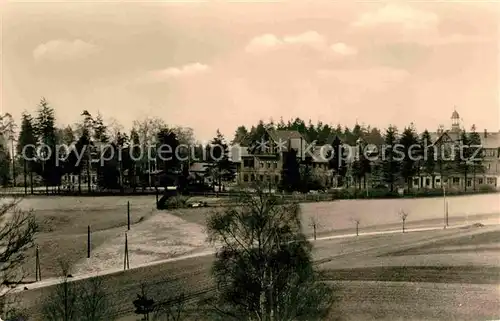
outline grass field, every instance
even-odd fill
[[[368,236],[314,242],[314,258],[324,280],[331,283],[335,290],[336,300],[329,320],[490,320],[498,319],[500,303],[500,269],[498,256],[500,226],[486,227]],[[158,301],[165,300],[174,292],[185,291],[189,293],[198,293],[211,287],[210,274],[212,255],[189,259],[131,270],[104,276],[105,283],[120,320],[136,320],[131,303],[139,292],[142,283],[148,284],[148,293]],[[41,301],[52,288],[42,288],[20,292],[21,299],[35,317]],[[450,248],[456,249],[451,260],[448,252]]]
[[[159,211],[155,209],[155,196],[139,196],[127,197],[28,197],[19,204],[25,210],[34,209],[40,229],[36,240],[40,250],[42,277],[53,277],[59,275],[59,262],[63,260],[71,264],[73,274],[97,272],[111,268],[119,268],[123,266],[125,232],[127,231],[127,201],[129,201],[132,227],[128,233],[130,262],[131,266],[191,253],[195,253],[206,249],[204,227],[207,217],[214,208],[184,209],[169,211]],[[427,226],[442,226],[442,199],[427,198],[403,200],[351,200],[302,204],[304,231],[309,235],[313,235],[310,223],[313,218],[318,222],[317,230],[319,236],[355,232],[353,218],[360,219],[360,232],[401,228],[401,223],[397,214],[400,209],[408,210],[410,214],[406,224],[408,228]],[[449,212],[450,224],[465,224],[471,222],[499,223],[499,212],[500,194],[480,195],[449,198]],[[28,279],[34,279],[35,267],[34,249],[23,268]],[[91,258],[87,259],[87,225],[91,225]]]

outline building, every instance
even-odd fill
[[[451,166],[449,166],[444,162],[439,163],[433,175],[422,174],[413,178],[413,187],[422,188],[439,188],[443,187],[461,189],[482,186],[488,186],[496,188],[500,188],[500,132],[489,132],[485,130],[480,133],[482,153],[483,158],[482,165],[482,169],[475,169],[472,164],[466,179],[464,173],[459,173]],[[461,136],[464,130],[459,113],[455,109],[451,116],[451,127],[446,131],[442,125],[435,133],[431,133],[432,146],[437,153],[438,157],[444,156],[443,159],[448,159],[452,152],[452,150],[456,150],[461,143]],[[475,126],[473,125],[470,131],[476,131]]]
[[[237,169],[236,182],[243,185],[255,182],[261,182],[268,183],[273,186],[277,186],[281,179],[281,175],[283,168],[283,153],[289,150],[293,149],[297,151],[297,157],[299,161],[310,161],[310,165],[313,169],[312,173],[328,186],[332,183],[332,172],[328,167],[328,162],[325,150],[320,146],[314,146],[309,143],[302,134],[297,131],[285,130],[276,130],[268,129],[260,141],[253,142],[248,146],[242,146],[236,145],[231,147],[231,160],[237,164]]]

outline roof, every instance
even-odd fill
[[[500,131],[498,132],[488,132],[478,133],[481,139],[481,144],[483,148],[500,148]],[[438,133],[430,133],[431,139],[433,143],[434,143],[445,137],[450,137],[451,141],[455,142],[459,141],[461,133],[452,131],[446,131],[440,134]]]
[[[295,130],[271,130],[273,129],[266,131],[268,132],[270,137],[275,141],[286,141],[292,139],[301,139],[306,140],[304,136],[299,132]]]
[[[456,119],[460,119],[460,115],[459,114],[455,109],[452,114],[451,118]]]

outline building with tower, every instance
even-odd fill
[[[456,170],[456,164],[451,158],[452,149],[458,151],[458,148],[461,144],[461,137],[464,132],[469,136],[473,132],[477,132],[477,127],[473,124],[468,132],[464,127],[463,122],[458,112],[455,108],[451,116],[451,126],[448,130],[441,125],[435,133],[431,133],[431,139],[433,143],[434,152],[437,153],[437,159],[434,175],[429,175],[423,174],[413,179],[413,186],[419,188],[423,188],[444,187],[461,189],[468,188],[477,188],[483,186],[487,186],[496,188],[500,188],[500,131],[493,132],[489,132],[485,128],[483,132],[478,132],[481,141],[482,155],[482,163],[479,169],[474,167],[477,166],[471,163],[466,174]]]

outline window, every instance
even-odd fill
[[[271,163],[269,162],[267,162],[267,168],[270,169],[271,167]]]
[[[248,182],[249,176],[248,178],[248,174],[244,174],[243,177],[244,182]]]
[[[419,184],[419,180],[417,177],[416,180],[415,178],[413,182],[414,186],[418,186]]]
[[[472,180],[470,179],[467,180],[467,185],[468,187],[472,186]]]
[[[484,182],[483,178],[479,178],[478,180],[478,184],[481,184],[479,185],[484,184]]]
[[[454,183],[452,184],[459,184],[460,182],[460,178],[454,177],[452,182]]]
[[[430,179],[428,178],[426,178],[426,186],[429,186],[430,184]]]
[[[270,175],[266,175],[266,181],[271,182],[272,182],[272,179]]]
[[[244,159],[243,162],[243,167],[249,168],[253,168],[254,166],[254,159]]]
[[[275,177],[275,183],[279,183],[280,179],[280,177],[281,176],[277,175]]]
[[[250,179],[251,182],[255,181],[255,175],[253,174],[251,174]]]
[[[495,183],[495,178],[493,178],[489,177],[488,179],[487,177],[487,184],[491,185],[495,185],[496,181]]]
[[[264,162],[260,162],[260,168],[264,168]]]
[[[435,182],[438,183],[440,183],[440,179],[438,178],[436,178]]]
[[[264,179],[264,175],[260,175],[259,177],[259,181],[261,181],[261,183]]]

